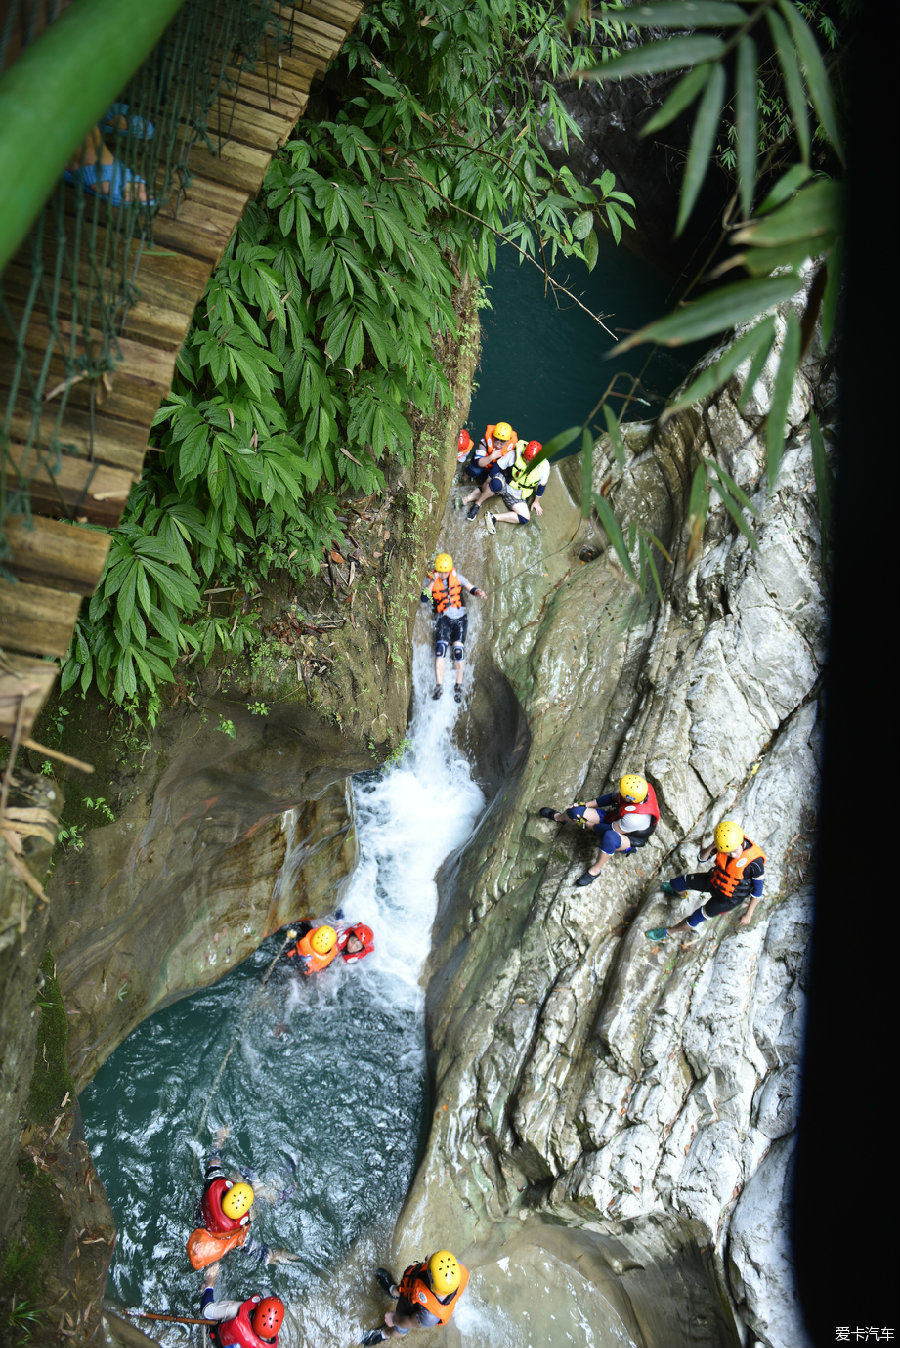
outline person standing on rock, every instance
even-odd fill
[[[231,1348],[232,1344],[244,1348],[277,1348],[285,1307],[278,1297],[255,1294],[245,1301],[216,1301],[214,1289],[218,1268],[218,1264],[205,1276],[201,1298],[201,1317],[221,1322],[209,1330],[209,1338],[216,1348]]]
[[[561,823],[570,822],[599,835],[600,851],[593,865],[578,878],[576,885],[585,887],[594,881],[612,856],[630,854],[634,849],[645,845],[656,830],[661,815],[654,787],[641,774],[629,773],[620,778],[618,793],[609,793],[588,802],[576,802],[562,813],[546,806],[540,809],[540,816]]]
[[[716,826],[713,844],[700,850],[699,859],[706,862],[716,852],[715,864],[712,871],[677,876],[662,884],[663,893],[675,897],[683,897],[688,889],[703,892],[711,896],[703,906],[674,926],[649,929],[646,933],[648,939],[657,943],[677,933],[696,933],[698,927],[706,920],[722,915],[749,900],[747,910],[739,919],[739,925],[748,925],[763,894],[765,854],[743,831],[735,821],[727,820]]]
[[[492,494],[499,497],[508,509],[500,514],[487,513],[484,521],[488,532],[494,534],[497,521],[516,525],[528,525],[531,521],[531,508],[538,516],[543,513],[538,497],[543,495],[550,474],[550,463],[546,459],[536,469],[530,466],[543,447],[536,439],[527,443],[520,441],[499,458],[491,468],[489,477],[478,496],[476,503],[479,507]]]
[[[455,668],[454,700],[458,703],[462,702],[462,686],[464,670],[464,646],[467,630],[467,615],[464,608],[462,595],[464,590],[482,599],[486,598],[486,592],[470,583],[466,578],[455,571],[451,555],[442,552],[435,557],[434,569],[428,573],[422,587],[422,603],[431,600],[435,617],[434,633],[435,643],[435,687],[432,696],[435,701],[442,696],[445,658],[449,648]]]
[[[373,1345],[392,1338],[406,1335],[410,1330],[443,1326],[448,1323],[468,1282],[469,1272],[449,1250],[441,1250],[431,1255],[426,1262],[413,1264],[407,1267],[399,1284],[395,1283],[389,1270],[380,1267],[376,1271],[376,1279],[384,1291],[398,1302],[396,1310],[387,1312],[384,1317],[384,1328],[379,1327],[366,1333],[361,1341],[362,1345]]]

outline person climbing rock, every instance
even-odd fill
[[[561,823],[570,822],[599,835],[600,851],[593,865],[578,878],[576,885],[585,886],[593,882],[612,856],[630,854],[634,849],[645,845],[656,830],[661,815],[654,787],[641,775],[629,772],[620,779],[618,792],[606,794],[587,802],[576,802],[562,813],[548,806],[540,809],[540,816]]]
[[[516,525],[528,525],[531,521],[531,509],[540,516],[543,509],[538,498],[543,495],[549,477],[550,463],[545,459],[536,469],[529,466],[541,451],[542,445],[534,439],[526,443],[520,440],[492,465],[488,479],[478,496],[476,503],[479,507],[492,494],[499,497],[508,508],[505,512],[497,514],[488,512],[484,518],[487,531],[494,534],[496,522],[503,522]]]
[[[359,961],[374,950],[374,934],[371,927],[363,923],[341,923],[316,925],[310,922],[302,922],[288,932],[287,937],[298,936],[296,944],[286,949],[283,955],[286,959],[299,962],[304,973],[309,974],[326,968],[339,954],[347,964]]]
[[[396,1310],[387,1312],[384,1317],[384,1328],[379,1327],[366,1333],[361,1341],[362,1345],[370,1345],[407,1334],[410,1330],[447,1325],[468,1282],[469,1272],[449,1250],[440,1250],[431,1255],[427,1261],[408,1266],[397,1285],[388,1269],[376,1269],[376,1279],[387,1295],[397,1300]]]
[[[662,884],[663,893],[673,897],[683,897],[688,889],[703,892],[711,896],[705,904],[674,926],[649,929],[646,933],[648,939],[657,943],[680,932],[695,935],[703,922],[729,912],[749,899],[747,910],[739,919],[739,925],[748,925],[763,894],[765,855],[759,846],[746,836],[741,826],[729,819],[717,824],[712,845],[700,848],[699,859],[705,862],[716,852],[713,870],[677,876]]]
[[[186,1248],[192,1266],[196,1269],[216,1265],[230,1250],[243,1247],[246,1253],[268,1264],[293,1261],[298,1257],[286,1250],[273,1251],[265,1244],[256,1240],[250,1232],[252,1207],[256,1196],[253,1187],[244,1179],[232,1181],[220,1163],[220,1151],[228,1132],[226,1127],[217,1132],[204,1175],[204,1189],[198,1204],[195,1220],[202,1224],[195,1228],[188,1239]],[[295,1181],[275,1197],[275,1204],[296,1191],[297,1186]]]
[[[451,555],[441,552],[435,559],[434,569],[428,573],[422,588],[422,603],[431,600],[435,617],[434,631],[435,647],[435,687],[432,697],[436,700],[442,696],[445,658],[449,648],[455,668],[454,700],[458,703],[462,702],[462,688],[464,669],[464,646],[467,630],[467,616],[463,603],[463,590],[482,599],[486,598],[486,592],[470,583],[466,578],[455,571]]]
[[[200,1303],[202,1317],[219,1321],[218,1325],[209,1329],[209,1338],[216,1348],[230,1348],[233,1344],[243,1348],[277,1348],[279,1335],[285,1312],[284,1304],[278,1297],[255,1294],[245,1301],[216,1301],[214,1289],[218,1265],[205,1276]]]
[[[479,495],[481,484],[487,480],[495,463],[515,446],[518,440],[518,436],[509,423],[502,421],[495,424],[488,425],[471,461],[464,470],[464,474],[479,485],[467,496],[463,498],[462,505],[468,505],[467,518],[472,521],[477,517],[480,502],[475,503]]]

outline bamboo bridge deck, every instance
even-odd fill
[[[137,282],[139,300],[129,311],[120,342],[122,361],[103,381],[102,402],[84,386],[70,388],[64,426],[54,434],[67,445],[52,474],[34,458],[29,472],[31,516],[7,519],[5,532],[11,555],[4,564],[15,580],[0,578],[0,734],[12,740],[13,750],[30,740],[34,721],[53,687],[84,597],[92,594],[102,575],[110,542],[107,530],[117,526],[132,485],[140,478],[153,417],[171,386],[175,361],[209,277],[221,257],[249,200],[257,194],[271,159],[305,111],[312,82],[336,55],[364,9],[359,0],[284,0],[279,13],[291,22],[292,46],[239,73],[238,92],[213,109],[209,128],[228,134],[219,154],[198,146],[191,152],[191,186],[155,215],[153,247],[142,254]],[[22,313],[28,301],[28,242],[3,273],[11,307]],[[38,366],[50,344],[48,319],[35,310],[25,340],[29,363]],[[0,340],[0,401],[8,396],[17,351]],[[27,463],[27,426],[12,420],[11,453]],[[51,369],[50,386],[66,377],[61,367]]]

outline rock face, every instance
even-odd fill
[[[766,373],[742,412],[732,385],[709,404],[663,425],[631,427],[624,474],[604,440],[595,450],[594,486],[609,488],[619,519],[636,519],[669,549],[662,605],[641,605],[610,556],[578,566],[577,518],[559,483],[551,485],[541,530],[500,530],[486,562],[494,656],[527,721],[513,780],[454,867],[436,933],[427,1008],[438,1068],[433,1136],[399,1229],[404,1239],[436,1243],[456,1229],[488,1292],[502,1281],[490,1232],[518,1218],[530,1231],[540,1216],[578,1227],[607,1264],[632,1268],[629,1296],[646,1344],[739,1342],[723,1289],[740,1324],[768,1348],[803,1348],[808,1342],[792,1298],[787,1202],[804,1017],[805,953],[812,911],[808,869],[817,789],[818,687],[825,642],[820,539],[807,418],[816,366],[797,376],[790,416],[793,433],[772,494],[764,490],[759,429],[767,404]],[[736,818],[767,853],[766,896],[749,926],[738,924],[743,907],[701,927],[700,941],[651,943],[643,931],[679,920],[703,899],[665,900],[660,880],[700,867],[696,853],[722,817]],[[599,795],[627,771],[642,771],[655,783],[662,809],[661,825],[647,848],[610,862],[594,885],[573,885],[595,854],[582,834],[535,817],[539,807]],[[754,500],[756,548],[738,531],[721,505],[712,506],[702,555],[689,563],[687,514],[691,479],[703,455],[721,464]],[[572,569],[557,581],[545,562],[562,543]]]

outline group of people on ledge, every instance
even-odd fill
[[[463,473],[477,485],[463,500],[462,504],[468,506],[467,519],[474,521],[478,516],[481,506],[492,496],[498,497],[506,507],[505,512],[495,514],[489,511],[485,515],[485,526],[492,535],[498,522],[520,525],[531,524],[531,510],[540,517],[542,510],[539,498],[543,495],[549,478],[550,464],[548,459],[533,467],[533,462],[541,452],[543,446],[536,440],[522,441],[507,421],[488,425],[477,447],[466,429],[460,431],[458,439],[458,461],[464,464]]]
[[[204,1175],[204,1187],[197,1206],[197,1225],[187,1240],[187,1254],[194,1269],[205,1269],[200,1300],[201,1316],[208,1326],[210,1341],[218,1348],[277,1348],[286,1305],[278,1296],[256,1292],[244,1300],[216,1299],[215,1286],[223,1257],[238,1247],[268,1266],[297,1259],[289,1250],[274,1250],[254,1237],[251,1229],[252,1209],[258,1195],[249,1181],[253,1172],[231,1179],[222,1167],[220,1151],[229,1131],[223,1128],[217,1133]],[[447,1324],[468,1280],[468,1272],[449,1250],[439,1250],[422,1263],[410,1264],[397,1284],[388,1270],[378,1267],[375,1276],[380,1286],[398,1305],[385,1313],[382,1325],[366,1332],[361,1341],[365,1346],[407,1334],[410,1330]],[[307,975],[321,972],[340,956],[346,964],[359,962],[374,950],[373,928],[362,922],[344,923],[339,912],[333,922],[303,922],[287,930],[284,957]],[[268,1196],[275,1207],[297,1192],[297,1179]]]

